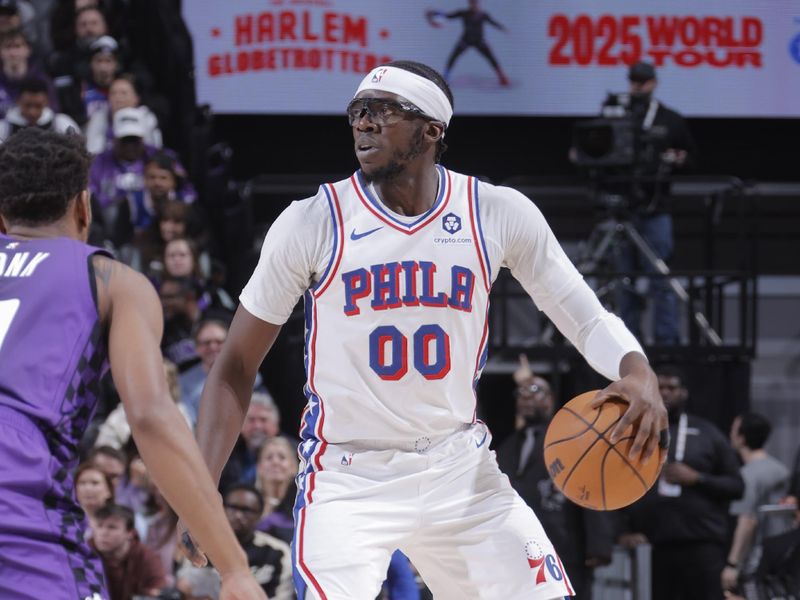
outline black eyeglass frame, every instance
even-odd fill
[[[371,98],[355,98],[347,105],[346,110],[348,121],[351,127],[364,117],[365,112],[373,123],[381,126],[394,124],[398,122],[407,115],[411,115],[419,117],[429,121],[441,122],[440,121],[426,114],[418,107],[412,103],[396,101],[383,98],[369,97]],[[387,106],[400,110],[396,120],[381,116],[374,107],[369,104]],[[352,109],[357,103],[361,105],[360,109],[357,114],[353,113]]]

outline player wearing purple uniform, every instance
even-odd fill
[[[108,257],[102,250],[85,245],[91,220],[87,183],[90,158],[81,138],[31,128],[20,132],[0,147],[0,597],[4,600],[103,600],[107,597],[101,563],[84,540],[84,515],[75,499],[72,474],[77,463],[78,444],[96,408],[98,383],[109,363],[139,449],[161,491],[183,518],[191,520],[193,532],[223,576],[223,599],[256,599],[264,597],[227,522],[218,495],[189,430],[167,390],[159,348],[162,330],[161,307],[153,287],[143,276]]]

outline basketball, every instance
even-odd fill
[[[633,427],[629,426],[617,443],[613,445],[608,438],[627,408],[627,402],[609,400],[596,409],[589,406],[599,390],[593,390],[579,395],[569,401],[554,415],[545,435],[544,446],[544,457],[550,477],[558,489],[570,500],[583,507],[596,510],[613,510],[629,505],[644,495],[657,479],[661,468],[660,453],[664,451],[659,448],[647,464],[630,460],[627,456],[634,439]]]

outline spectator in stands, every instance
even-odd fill
[[[190,236],[195,239],[191,232],[193,228],[189,222],[193,222],[190,206],[178,200],[163,200],[163,204],[155,219],[150,225],[135,241],[137,256],[135,267],[149,276],[156,281],[164,271],[163,262],[164,247],[168,241],[181,237]],[[147,186],[147,176],[145,180]]]
[[[199,295],[193,281],[187,278],[168,278],[163,279],[159,286],[159,294],[164,312],[165,325],[162,340],[162,351],[165,357],[176,364],[180,373],[197,363],[199,359],[196,350],[192,333],[196,324],[202,316],[198,304]]]
[[[27,78],[18,85],[18,95],[15,106],[9,110],[0,122],[0,141],[4,141],[19,130],[29,127],[36,127],[61,133],[72,131],[79,133],[80,129],[76,122],[67,115],[55,112],[48,106],[49,102],[47,84],[42,80],[34,78]]]
[[[89,49],[92,43],[101,37],[109,34],[107,22],[104,14],[96,4],[89,3],[76,10],[74,23],[75,39],[76,45],[80,48]]]
[[[200,295],[198,303],[201,311],[205,313],[212,310],[223,314],[228,313],[232,315],[236,308],[236,304],[223,287],[212,284],[205,274],[210,270],[210,258],[207,253],[198,254],[197,246],[194,241],[187,238],[177,238],[169,241],[165,246],[163,261],[165,277],[186,277],[191,279],[195,284]]]
[[[90,56],[89,63],[89,74],[83,87],[82,96],[84,116],[87,120],[97,113],[107,114],[109,110],[109,90],[121,67],[119,59],[117,55],[118,45],[115,39],[109,36],[102,36],[92,42],[89,49]]]
[[[139,454],[138,449],[131,438],[126,446],[126,452],[128,460],[125,472],[115,490],[115,503],[128,507],[138,514],[144,511],[148,501],[152,485],[148,471]]]
[[[148,476],[149,486],[148,493],[144,504],[139,511],[135,511],[135,527],[139,538],[143,544],[152,550],[158,555],[169,586],[174,585],[174,576],[175,562],[177,555],[177,528],[178,518],[156,486]]]
[[[38,63],[32,57],[32,49],[29,41],[22,30],[16,29],[0,35],[0,86],[0,117],[4,116],[15,105],[20,92],[20,84],[30,77],[44,81],[47,87],[48,104],[54,111],[58,111],[59,107],[54,87],[49,77]]]
[[[16,30],[23,30],[28,40],[35,42],[37,37],[35,28],[33,24],[36,14],[36,12],[30,1],[25,0],[0,0],[0,36]]]
[[[166,579],[161,562],[157,554],[142,544],[138,540],[134,526],[134,515],[130,508],[114,504],[110,504],[96,512],[97,527],[92,542],[102,558],[110,600],[130,600],[135,596],[157,596],[166,585]]]
[[[620,537],[620,544],[628,547],[649,542],[652,546],[652,600],[718,600],[723,597],[719,576],[725,564],[729,532],[729,503],[741,497],[744,491],[744,483],[739,472],[738,459],[723,433],[713,424],[686,411],[688,392],[682,372],[675,366],[656,367],[660,392],[668,412],[671,440],[667,463],[664,467],[659,482],[641,499],[623,511],[627,524],[626,532]]]
[[[75,488],[76,500],[83,510],[88,520],[88,526],[86,530],[86,537],[90,538],[97,529],[97,512],[105,505],[114,500],[114,487],[109,477],[93,464],[84,462],[77,467],[75,473]]]
[[[87,8],[100,9],[102,21],[107,24],[105,33],[116,36],[122,31],[116,25],[119,19],[119,11],[114,9],[120,3],[115,1],[105,2],[98,0],[55,0],[49,14],[49,30],[50,44],[55,52],[62,52],[73,48],[76,43],[76,14]],[[82,23],[82,29],[97,24],[98,18],[95,14],[91,14],[86,17],[87,23]],[[110,19],[105,15],[111,15]]]
[[[90,170],[90,190],[103,210],[127,200],[129,194],[144,191],[144,167],[149,158],[159,152],[165,152],[174,156],[170,150],[160,150],[144,143],[143,139],[147,132],[146,116],[139,108],[122,108],[113,115],[113,127],[114,139],[113,148],[98,154]],[[182,186],[178,192],[186,203],[193,202],[196,196],[193,186],[185,179]],[[107,217],[106,222],[107,227],[119,217]],[[186,172],[176,159],[176,169]]]
[[[764,447],[771,430],[771,425],[767,418],[757,413],[746,413],[735,417],[730,432],[730,440],[733,447],[738,453],[743,463],[741,474],[745,484],[743,497],[731,504],[730,511],[737,519],[736,526],[725,566],[721,573],[722,585],[724,591],[737,591],[739,583],[755,575],[761,554],[761,545],[764,537],[785,533],[792,525],[787,515],[760,516],[758,510],[760,506],[779,503],[788,493],[790,473],[787,467],[766,452]]]
[[[69,47],[55,52],[50,56],[49,67],[57,92],[61,109],[83,126],[87,118],[83,99],[84,85],[90,78],[90,60],[92,56],[91,45],[101,37],[109,35],[106,19],[101,11],[93,6],[85,6],[75,13],[74,22],[74,41]]]
[[[292,562],[290,546],[285,542],[265,532],[256,530],[256,525],[264,509],[264,499],[259,491],[251,485],[243,484],[235,484],[224,493],[223,501],[228,519],[239,541],[247,556],[251,570],[257,581],[271,600],[291,600],[295,598],[292,580]]]
[[[256,468],[255,487],[263,494],[263,512],[255,528],[272,534],[290,542],[294,526],[293,515],[293,507],[297,491],[295,481],[299,466],[296,445],[283,436],[275,435],[264,442],[259,452]]]
[[[501,470],[507,474],[513,487],[534,511],[556,549],[568,573],[577,598],[587,600],[591,598],[593,574],[593,568],[610,563],[614,543],[611,518],[607,513],[583,509],[566,499],[553,484],[544,461],[544,435],[548,424],[554,413],[554,399],[549,383],[531,371],[526,356],[520,355],[520,366],[514,374],[516,386],[516,430],[497,448],[497,459]]]
[[[240,435],[230,457],[223,470],[220,480],[220,489],[225,489],[236,483],[254,483],[256,475],[256,465],[260,448],[267,440],[280,435],[280,416],[279,411],[271,395],[263,389],[253,393],[245,418],[243,422]]]
[[[228,330],[228,322],[216,318],[202,319],[195,328],[194,337],[196,352],[200,358],[200,362],[191,367],[179,376],[182,400],[192,425],[196,423],[200,397],[206,378],[227,336]]]
[[[185,237],[182,237],[171,240],[165,244],[163,262],[165,275],[169,277],[186,277],[194,279],[199,284],[201,284],[203,277],[196,248],[192,240]]]
[[[120,449],[112,446],[97,444],[89,453],[86,460],[101,470],[110,480],[115,491],[125,472],[127,461],[125,453]]]
[[[128,442],[131,436],[131,430],[122,404],[120,402],[100,426],[98,435],[95,442],[95,446],[109,446],[116,449],[122,449]],[[177,367],[171,361],[164,359],[164,369],[171,396],[176,403],[189,424],[193,425],[188,412],[181,401],[181,390],[179,385]]]
[[[146,127],[144,138],[144,143],[160,149],[163,144],[157,117],[145,106],[141,104],[140,95],[137,90],[133,74],[124,74],[117,77],[111,84],[108,91],[108,106],[98,109],[91,114],[85,130],[87,142],[87,149],[94,154],[110,149],[113,145],[113,131],[112,122],[113,114],[123,108],[140,108]],[[147,168],[144,176],[147,180]]]

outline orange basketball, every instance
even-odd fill
[[[625,411],[627,403],[621,401],[606,401],[597,410],[588,406],[600,390],[594,390],[578,395],[563,406],[554,416],[546,432],[544,443],[544,460],[551,478],[556,486],[567,498],[584,507],[596,510],[613,510],[629,505],[644,495],[657,479],[661,468],[660,455],[655,455],[644,465],[639,460],[631,462],[627,456],[634,439],[633,427],[629,426],[617,443],[613,445],[608,438]],[[664,452],[658,448],[657,454]]]

